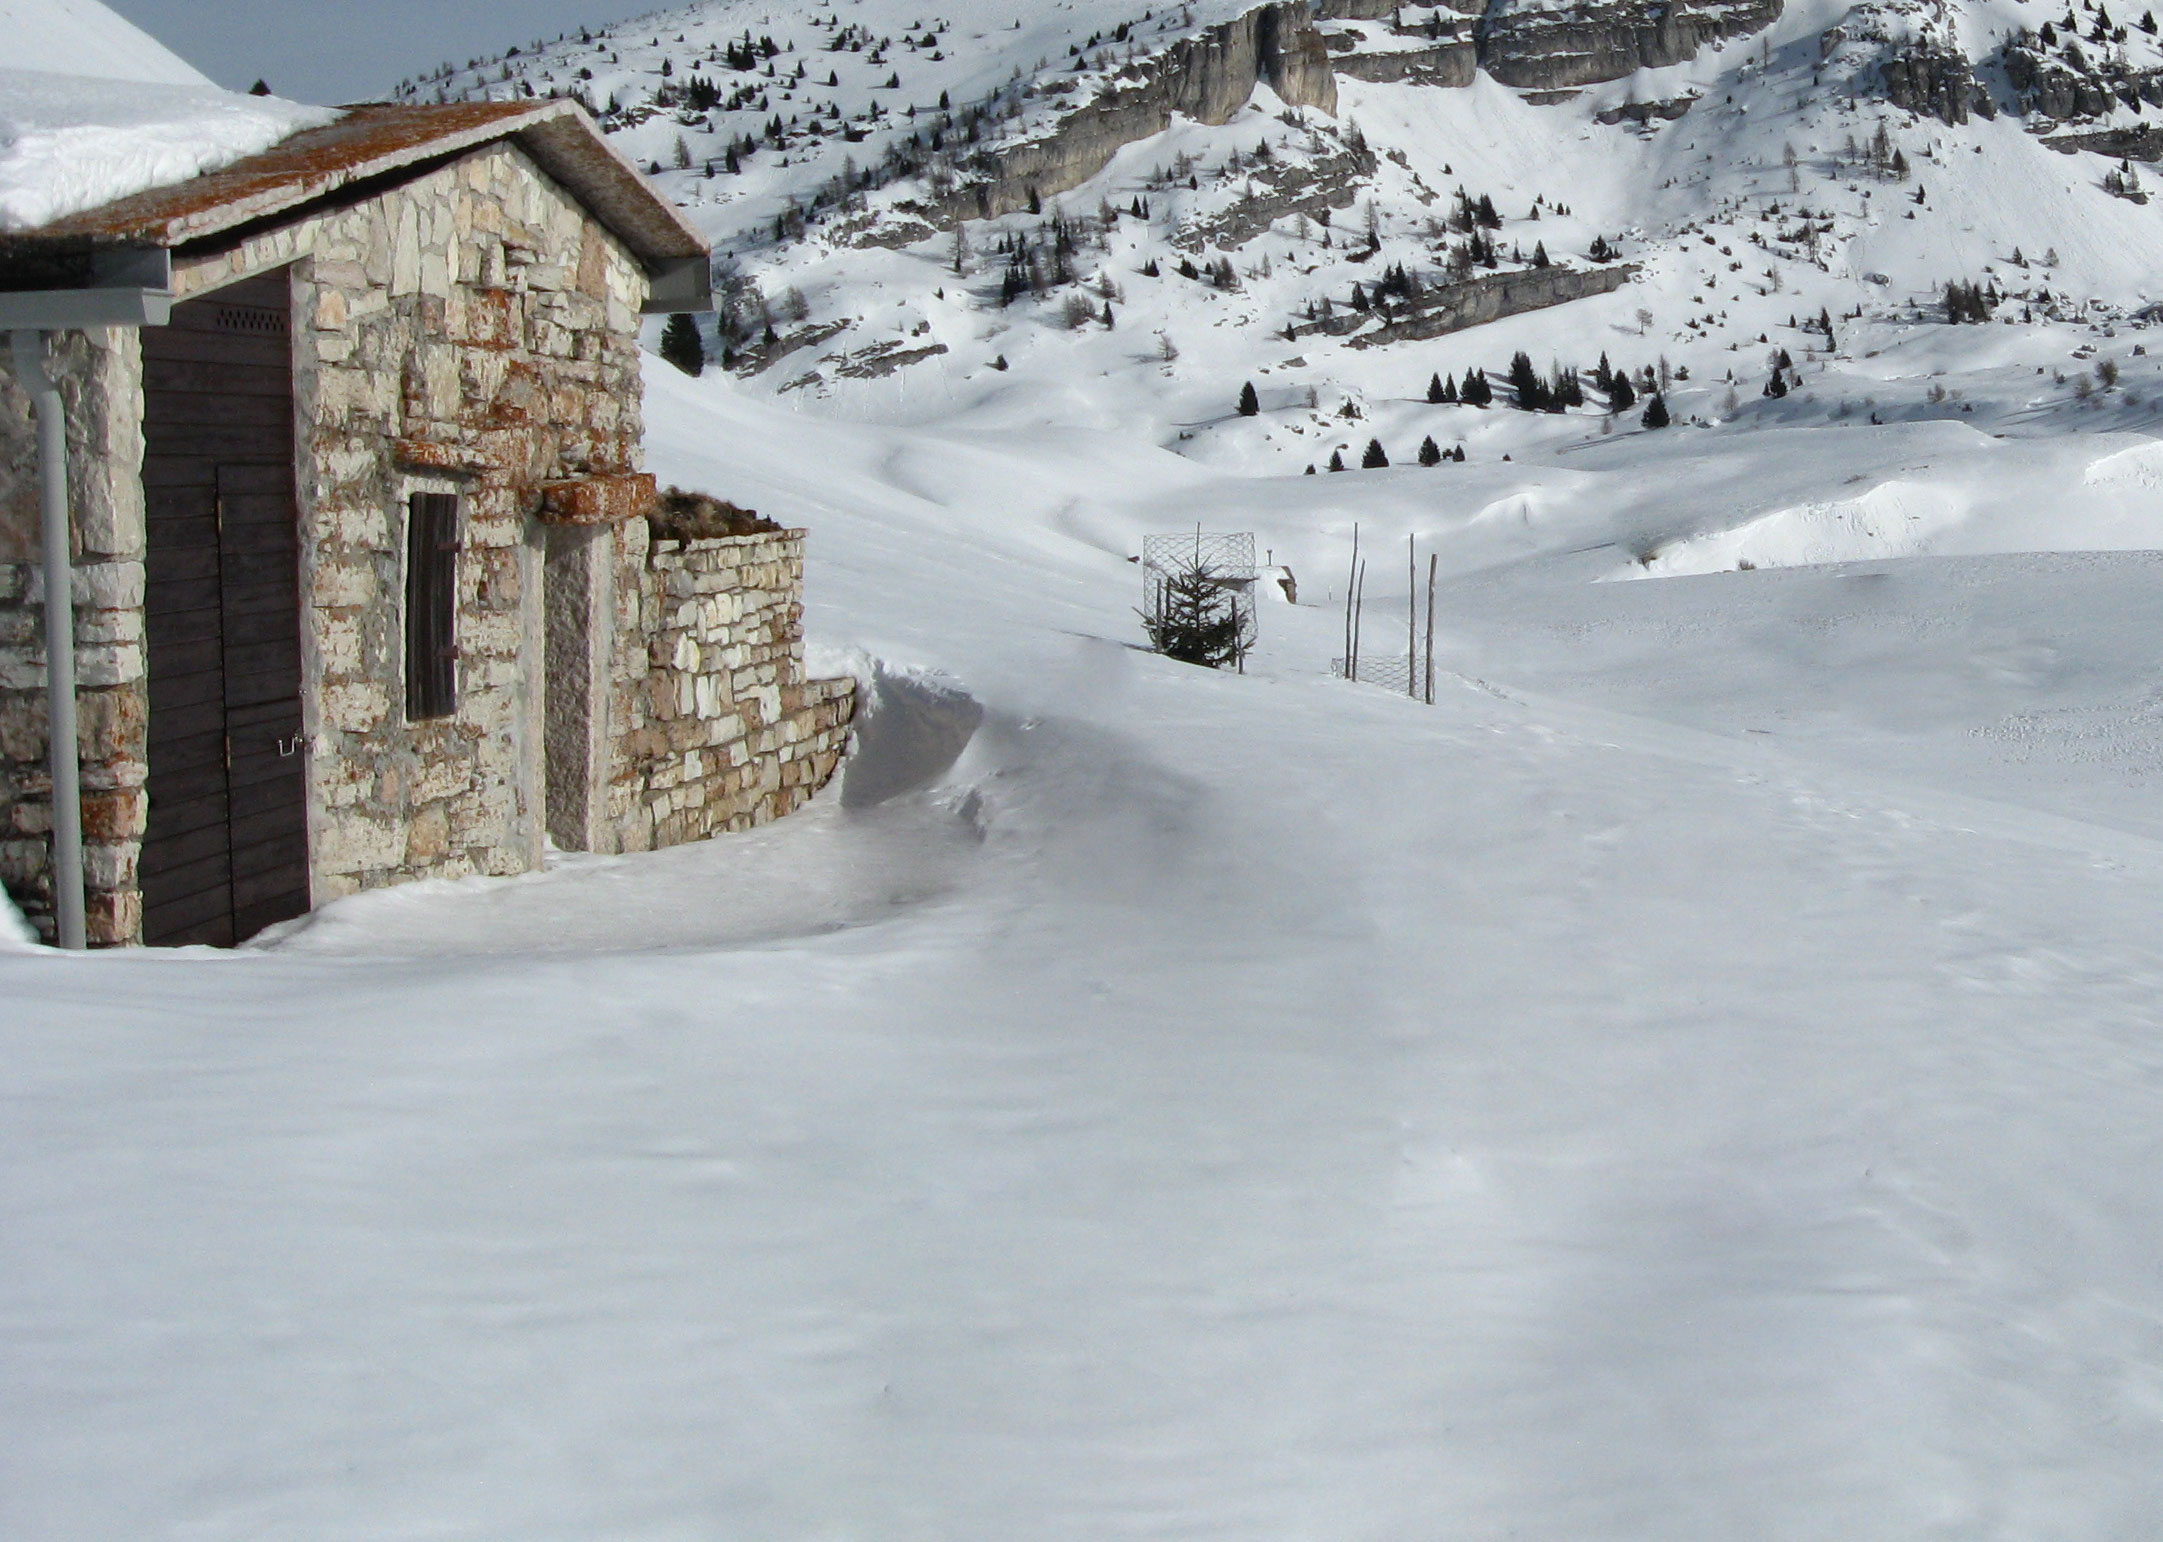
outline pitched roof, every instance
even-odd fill
[[[335,124],[295,134],[270,149],[214,172],[135,195],[0,240],[5,246],[145,246],[174,248],[291,213],[360,184],[419,172],[448,156],[510,138],[649,266],[707,255],[708,242],[631,162],[606,141],[579,105],[564,99],[541,100],[436,104],[369,104],[348,108]]]

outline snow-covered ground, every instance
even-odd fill
[[[689,849],[355,898],[249,952],[1,957],[0,1531],[9,1536],[384,1537],[2089,1537],[2140,1535],[2163,1503],[2163,1198],[2154,1153],[2163,1097],[2163,843],[2156,823],[2155,556],[2149,457],[2132,438],[1952,441],[1964,425],[1674,430],[1529,462],[1286,479],[1235,476],[1088,430],[936,431],[833,423],[657,368],[649,406],[658,469],[810,525],[813,641],[880,682],[850,781],[778,827]],[[1135,651],[1136,539],[1193,520],[1253,528],[1299,576],[1302,605],[1270,604],[1254,670],[1215,676]],[[1651,579],[1633,555],[1853,494],[1833,448],[1936,492],[1947,555]],[[1444,558],[1436,706],[1327,679],[1351,523],[1384,573],[1410,533]],[[2019,496],[2078,479],[2085,464],[2127,517],[2082,516],[2058,556],[2020,558]],[[1367,647],[1403,626],[1370,573]],[[1999,504],[1979,497],[1972,462],[1996,454]],[[1764,486],[1745,512],[1730,497],[1743,463]]]

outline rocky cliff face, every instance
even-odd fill
[[[1469,85],[1478,67],[1503,83],[1533,91],[1569,90],[1688,60],[1706,43],[1761,31],[1781,14],[1783,0],[1573,0],[1449,0],[1450,8],[1474,20],[1466,36],[1433,36],[1434,22],[1399,25],[1399,7],[1383,0],[1321,0],[1317,14],[1325,21],[1359,24],[1335,29],[1329,43],[1338,72],[1367,80]]]
[[[1266,83],[1287,103],[1334,114],[1337,103],[1335,77],[1322,36],[1314,29],[1305,0],[1278,0],[1176,45],[1147,63],[1140,80],[1123,84],[1072,112],[1053,133],[1039,139],[981,153],[968,168],[973,180],[954,195],[952,210],[971,218],[993,218],[1079,185],[1100,170],[1122,146],[1166,130],[1177,113],[1211,125],[1225,122],[1249,100],[1257,84]]]
[[[1478,68],[1477,46],[1470,38],[1444,40],[1412,48],[1370,52],[1351,51],[1333,55],[1332,63],[1337,73],[1357,79],[1382,83],[1407,83],[1459,88],[1471,85]]]
[[[2122,53],[2107,52],[2090,41],[2088,53],[2077,39],[2061,38],[2048,45],[2034,35],[2023,35],[2007,45],[2001,56],[2005,75],[2017,96],[2019,110],[2059,121],[2105,116],[2120,106],[2163,105],[2163,71],[2134,69],[2124,63]]]
[[[1889,101],[1912,112],[1934,117],[1950,125],[1966,124],[1972,112],[1984,118],[1995,118],[1996,108],[1987,92],[1976,80],[1968,60],[1959,54],[1915,47],[1881,64],[1882,87]]]
[[[1780,16],[1783,0],[1596,0],[1557,6],[1550,0],[1489,0],[1478,34],[1480,65],[1503,84],[1534,90],[1573,88],[1622,78],[1641,68],[1657,68],[1687,61],[1706,43],[1756,33]]]

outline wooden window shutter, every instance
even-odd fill
[[[451,493],[413,493],[409,502],[406,602],[406,716],[410,722],[452,715],[457,707],[457,649],[456,632],[458,555],[460,546],[459,499]]]

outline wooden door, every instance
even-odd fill
[[[176,306],[170,327],[144,329],[149,691],[149,820],[141,860],[145,942],[232,944],[308,908],[305,758],[302,729],[298,535],[287,278],[281,273]]]

